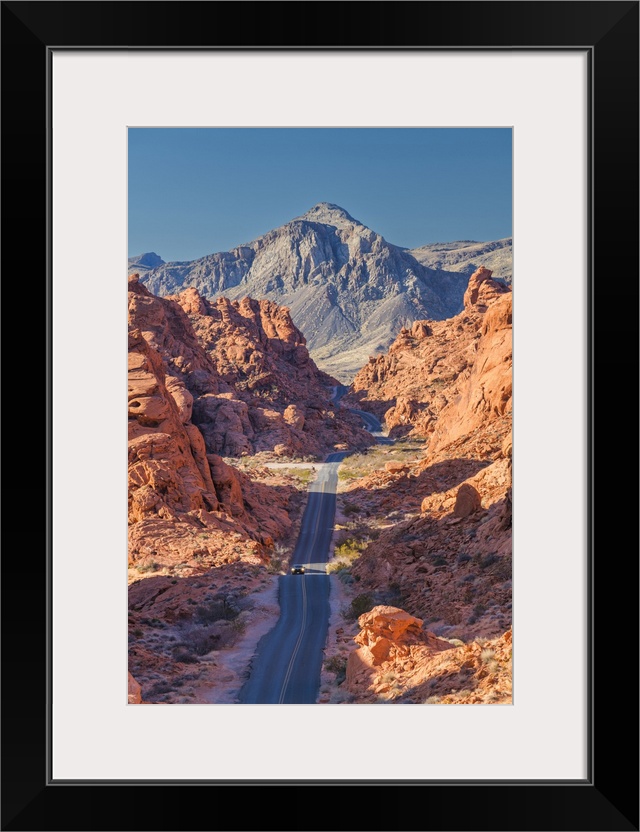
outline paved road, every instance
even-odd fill
[[[383,431],[382,425],[378,419],[373,415],[367,412],[351,408],[351,412],[361,417],[365,428],[370,431],[375,438],[378,444],[393,444],[394,440],[385,435]]]
[[[291,563],[305,563],[305,575],[288,575],[279,577],[279,599],[281,614],[276,626],[260,640],[252,664],[250,677],[240,691],[239,698],[241,703],[284,704],[315,703],[320,683],[320,675],[329,617],[329,579],[325,567],[334,524],[338,467],[346,453],[331,453],[319,468],[316,480],[310,485],[308,502],[302,519],[300,532]]]
[[[302,520],[300,532],[291,562],[305,564],[305,575],[287,575],[279,577],[279,601],[281,612],[277,625],[260,640],[252,662],[250,677],[240,690],[239,699],[241,703],[280,704],[296,704],[315,703],[319,687],[321,669],[330,613],[329,602],[329,577],[326,573],[326,563],[334,525],[338,468],[346,452],[331,453],[323,464],[319,464],[315,481],[310,485],[308,501]],[[380,444],[393,443],[383,432],[382,425],[376,417],[364,411],[353,410]],[[334,400],[337,404],[349,388],[340,385],[334,392]]]

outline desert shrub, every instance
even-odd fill
[[[468,562],[472,559],[471,555],[464,553],[460,553],[457,558],[457,562],[458,564],[462,564]]]
[[[391,582],[386,591],[382,593],[382,602],[391,606],[402,608],[405,606],[407,599],[403,589],[398,582]]]
[[[226,598],[216,597],[203,604],[197,606],[195,613],[195,617],[203,624],[213,623],[222,620],[230,621],[238,617],[239,611],[233,603],[228,602]]]
[[[361,509],[357,504],[353,503],[345,503],[342,509],[343,514],[347,516],[360,513]]]
[[[149,689],[149,695],[154,696],[171,692],[173,689],[171,685],[166,682],[158,682]]]
[[[362,593],[353,599],[345,615],[345,618],[350,621],[355,621],[358,617],[371,609],[374,605],[374,601],[373,596],[369,593]]]
[[[347,658],[339,655],[335,655],[325,661],[324,666],[327,671],[335,674],[335,680],[337,685],[341,685],[346,678],[346,672]]]
[[[334,560],[329,563],[327,567],[327,573],[338,572],[343,569],[350,568],[353,563],[368,545],[368,539],[359,539],[351,537],[345,539],[336,546],[334,552]]]
[[[246,629],[246,621],[241,617],[237,617],[231,621],[231,628],[234,633],[239,636],[245,633]]]
[[[154,561],[141,565],[136,566],[137,571],[141,573],[145,573],[158,571],[161,569],[161,565]]]
[[[219,645],[220,639],[220,634],[216,632],[212,632],[209,628],[194,634],[190,641],[190,647],[193,653],[199,656],[205,656]]]
[[[367,546],[368,542],[364,540],[359,540],[355,538],[349,538],[335,547],[335,556],[342,559],[350,561],[355,560]]]
[[[331,694],[330,699],[330,703],[334,704],[351,703],[353,700],[353,695],[342,689],[339,690],[334,690]]]
[[[199,663],[199,659],[187,650],[185,649],[179,649],[174,652],[173,657],[176,662],[187,664],[194,664]]]
[[[498,561],[499,557],[494,553],[492,553],[480,558],[479,564],[482,569],[486,569]]]
[[[498,558],[498,564],[494,570],[494,575],[498,578],[505,581],[511,579],[512,575],[512,563],[510,557]]]
[[[270,574],[278,574],[282,573],[290,555],[290,551],[289,548],[277,542],[274,546],[267,569]]]

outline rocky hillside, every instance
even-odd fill
[[[452,439],[453,421],[458,423],[457,431],[470,432],[495,412],[504,415],[511,398],[511,292],[505,285],[494,280],[490,270],[481,267],[471,276],[464,298],[464,310],[448,321],[416,321],[410,329],[403,328],[386,355],[372,357],[355,378],[350,393],[344,400],[345,404],[371,411],[385,422],[392,435],[414,435],[431,438],[430,449],[434,449],[434,435]]]
[[[422,318],[443,319],[460,312],[468,275],[455,271],[444,271],[423,265],[408,251],[391,244],[336,205],[320,203],[303,215],[249,243],[190,262],[162,263],[144,273],[142,280],[155,295],[167,296],[192,286],[208,300],[223,296],[231,299],[252,298],[271,300],[289,307],[293,322],[306,336],[311,354],[319,366],[342,380],[350,380],[371,354],[387,348],[402,326]]]
[[[463,273],[469,276],[481,266],[491,269],[494,278],[511,286],[512,281],[513,267],[512,237],[489,242],[462,241],[446,243],[435,243],[426,245],[410,250],[411,254],[422,264],[431,268]]]
[[[383,640],[378,619],[360,615],[359,654],[346,665],[350,702],[376,702],[376,696],[401,701],[503,702],[510,697],[510,640],[512,589],[512,420],[512,329],[510,289],[492,279],[490,270],[479,269],[470,280],[463,313],[446,322],[423,321],[402,332],[386,356],[375,358],[357,375],[353,391],[345,398],[384,417],[394,433],[411,437],[406,461],[398,461],[403,442],[348,459],[344,466],[341,508],[351,519],[338,539],[348,585],[354,595],[350,610],[368,614],[377,605],[396,607],[389,613],[397,626],[416,617],[397,650]],[[375,662],[364,647],[381,654]],[[453,640],[447,648],[433,639]]]
[[[370,435],[361,428],[360,420],[347,411],[336,408],[330,399],[336,380],[319,370],[309,355],[304,336],[293,324],[288,309],[266,300],[258,301],[248,298],[233,302],[223,297],[208,302],[193,288],[166,300],[176,302],[187,315],[196,336],[205,351],[213,369],[213,383],[205,384],[199,377],[192,383],[197,399],[194,404],[194,420],[202,430],[209,448],[228,456],[238,456],[263,451],[272,451],[281,456],[321,456],[339,447],[363,448],[372,442]]]
[[[182,564],[191,571],[243,558],[258,563],[267,550],[290,526],[288,507],[296,489],[285,484],[274,489],[255,481],[223,461],[222,455],[231,456],[260,449],[283,453],[323,454],[346,442],[365,447],[372,439],[349,413],[337,412],[330,399],[329,379],[309,359],[301,334],[293,327],[286,311],[267,303],[232,304],[225,301],[211,308],[192,289],[185,297],[172,300],[152,296],[135,275],[129,278],[129,561],[139,569]],[[236,389],[224,373],[229,361],[234,360],[238,379],[245,382]],[[203,346],[184,307],[191,312],[203,338]],[[251,383],[269,371],[269,385]]]
[[[330,398],[337,381],[319,370],[309,356],[303,336],[293,324],[287,310],[268,301],[230,301],[222,299],[210,304],[191,289],[177,296],[165,298],[154,297],[133,274],[129,279],[130,303],[130,327],[141,331],[150,346],[158,351],[165,365],[172,394],[179,402],[183,416],[197,426],[204,436],[207,452],[233,458],[266,450],[282,456],[322,456],[338,447],[365,447],[372,442],[370,435],[360,427],[360,420],[335,406]]]
[[[394,701],[409,704],[457,704],[510,703],[512,690],[512,640],[510,631],[495,639],[466,644],[439,638],[424,628],[422,620],[392,606],[378,606],[358,619],[360,630],[355,637],[357,648],[350,653],[346,667],[346,688],[357,702]]]
[[[266,555],[266,548],[289,529],[290,522],[287,510],[290,495],[285,491],[272,491],[254,482],[225,463],[220,456],[208,452],[203,435],[192,419],[193,397],[180,374],[172,374],[170,362],[163,359],[163,352],[176,342],[168,322],[169,303],[152,297],[134,280],[130,291],[128,456],[129,460],[129,560],[132,580],[165,568],[186,574],[241,559],[258,564]],[[197,344],[185,317],[183,334],[198,358]],[[156,332],[141,327],[156,325]],[[159,341],[153,336],[163,330]]]

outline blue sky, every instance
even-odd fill
[[[307,128],[210,128],[130,128],[128,135],[129,256],[155,250],[164,260],[190,260],[249,241],[307,211],[318,202],[333,202],[396,245],[414,248],[427,243],[467,239],[486,241],[512,235],[512,134],[509,128]]]

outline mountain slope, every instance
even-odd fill
[[[164,265],[165,261],[158,255],[154,252],[149,252],[128,258],[128,275],[135,273],[145,275],[154,268]]]
[[[155,295],[164,296],[192,287],[209,300],[219,297],[268,299],[289,307],[293,323],[305,333],[310,351],[318,366],[342,380],[349,380],[371,355],[388,347],[402,326],[419,319],[444,319],[460,312],[468,275],[454,271],[443,271],[423,265],[409,251],[390,244],[335,204],[319,203],[307,213],[249,243],[227,252],[219,252],[194,261],[160,264],[143,274],[142,281]]]
[[[494,279],[498,279],[510,285],[512,281],[513,264],[512,237],[489,242],[461,241],[446,243],[438,243],[428,244],[409,251],[422,264],[431,268],[463,273],[469,276],[481,266],[487,268],[492,271]]]

